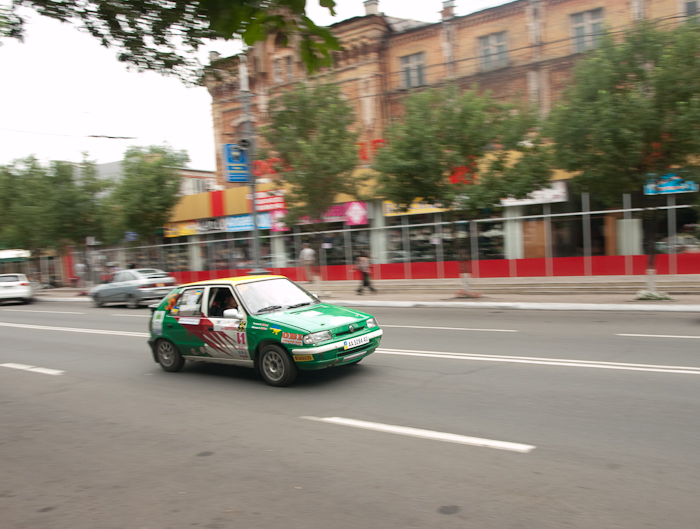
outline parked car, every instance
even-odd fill
[[[29,281],[24,274],[2,274],[0,277],[0,300],[7,300],[20,301],[24,303],[29,303],[33,301],[33,290]]]
[[[174,278],[164,271],[150,268],[142,268],[119,271],[113,274],[103,283],[94,287],[89,291],[89,295],[93,300],[96,306],[100,307],[108,303],[126,303],[129,308],[138,308],[140,304],[160,300],[171,291],[176,282]]]
[[[180,371],[187,360],[227,364],[254,368],[270,386],[287,386],[295,380],[298,370],[315,370],[358,363],[378,347],[383,333],[375,318],[362,312],[324,303],[284,276],[246,276],[186,284],[175,289],[152,309],[149,344],[155,361],[166,371]]]

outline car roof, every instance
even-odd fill
[[[278,275],[256,275],[254,276],[244,276],[224,278],[214,279],[189,283],[181,285],[179,286],[184,287],[198,285],[204,286],[209,285],[228,283],[233,285],[237,284],[241,284],[264,280],[277,279],[281,278],[288,279],[286,276]]]

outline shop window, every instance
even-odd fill
[[[425,85],[425,77],[424,72],[425,68],[424,59],[425,54],[422,52],[406,56],[400,58],[400,66],[402,82],[402,88],[409,88]]]
[[[599,40],[603,33],[603,8],[595,9],[571,15],[572,33],[574,45],[574,52],[579,53],[596,47]]]
[[[439,243],[434,224],[426,226],[410,226],[409,228],[410,262],[422,262],[437,261],[437,247]]]
[[[490,70],[507,66],[508,60],[506,38],[506,32],[504,31],[485,36],[479,37],[479,52],[481,63],[482,70]]]
[[[497,222],[481,222],[477,223],[478,242],[478,252],[480,260],[505,259],[504,248],[504,233],[502,221]]]

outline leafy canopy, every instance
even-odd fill
[[[358,161],[356,142],[357,134],[351,130],[355,120],[352,107],[341,95],[340,90],[336,84],[328,84],[314,87],[301,84],[272,101],[269,108],[270,124],[261,131],[264,138],[282,161],[284,180],[291,184],[291,190],[286,199],[290,207],[288,225],[303,217],[318,219],[334,204],[337,195],[343,193],[356,195],[358,180],[352,174]]]
[[[326,28],[317,26],[306,15],[306,0],[84,0],[15,0],[13,6],[30,6],[42,15],[65,22],[77,23],[106,47],[114,47],[119,50],[118,59],[140,70],[152,70],[164,74],[174,74],[189,82],[196,82],[199,78],[199,64],[193,55],[206,40],[221,38],[228,40],[239,36],[248,46],[265,39],[270,34],[274,34],[278,43],[286,47],[290,36],[298,36],[302,59],[311,71],[331,64],[330,51],[340,49],[337,39]],[[15,13],[8,19],[10,35],[22,39],[24,20]],[[320,5],[334,14],[335,0],[319,0]]]
[[[662,176],[673,167],[689,168],[700,149],[700,35],[695,24],[687,24],[670,31],[661,30],[647,21],[629,29],[619,43],[610,35],[605,36],[599,48],[577,64],[574,71],[574,82],[566,92],[561,103],[555,107],[550,115],[546,133],[554,143],[554,162],[562,169],[578,173],[573,182],[582,189],[592,191],[603,200],[617,201],[623,193],[639,192],[651,173]]]
[[[409,95],[405,101],[405,114],[388,128],[388,144],[379,151],[374,167],[379,173],[380,194],[406,210],[413,201],[420,200],[455,208],[471,215],[478,214],[480,210],[499,204],[501,199],[506,197],[521,198],[549,183],[550,175],[545,153],[533,131],[538,125],[538,116],[526,108],[497,102],[488,95],[479,95],[474,89],[460,93],[455,85],[439,89],[429,89]]]
[[[135,231],[142,241],[154,242],[157,230],[165,225],[179,199],[181,177],[178,168],[184,167],[190,159],[185,151],[177,151],[161,146],[131,147],[126,151],[123,163],[123,176],[112,192],[109,202],[109,207],[115,220],[112,235],[123,236],[124,231]]]

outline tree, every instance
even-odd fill
[[[374,167],[379,173],[379,193],[406,211],[414,201],[423,201],[452,209],[454,220],[476,218],[484,209],[498,207],[502,198],[524,198],[527,194],[548,184],[550,177],[546,154],[535,131],[539,121],[537,115],[527,108],[496,102],[488,95],[479,95],[474,89],[460,93],[456,85],[441,89],[429,89],[409,95],[405,101],[405,113],[400,120],[389,127],[387,145],[379,151]],[[468,246],[457,250],[461,261],[467,262],[471,260]],[[469,293],[467,265],[463,274],[464,290]]]
[[[572,84],[565,93],[562,102],[555,107],[549,118],[547,134],[554,142],[554,162],[562,169],[577,173],[572,182],[580,189],[593,192],[598,198],[616,204],[624,193],[640,193],[648,179],[664,175],[673,167],[692,171],[694,159],[700,151],[700,36],[695,25],[687,24],[670,31],[659,30],[652,23],[643,22],[628,30],[618,43],[612,35],[605,35],[599,47],[576,65]],[[655,247],[658,198],[645,197],[645,246],[648,257],[649,290],[654,291]]]
[[[290,37],[298,38],[302,59],[311,71],[331,64],[330,51],[340,49],[338,42],[327,28],[316,26],[306,15],[306,0],[174,0],[167,2],[156,0],[15,0],[13,6],[30,6],[42,15],[65,22],[77,23],[106,47],[114,47],[119,50],[118,59],[140,70],[152,70],[165,74],[174,74],[191,83],[199,78],[199,65],[193,54],[208,40],[217,38],[230,39],[240,36],[247,45],[266,39],[269,34],[274,34],[278,43],[285,47]],[[22,38],[24,20],[14,12],[8,19],[10,36]],[[335,0],[319,0],[320,5],[326,8],[334,15]]]
[[[180,184],[181,177],[178,169],[184,166],[189,160],[187,153],[160,146],[132,147],[126,151],[123,163],[123,178],[114,188],[106,207],[114,218],[111,236],[115,238],[115,231],[118,230],[118,235],[123,236],[124,231],[135,231],[141,240],[153,244],[155,240],[156,232],[169,220],[172,210],[179,200]]]

